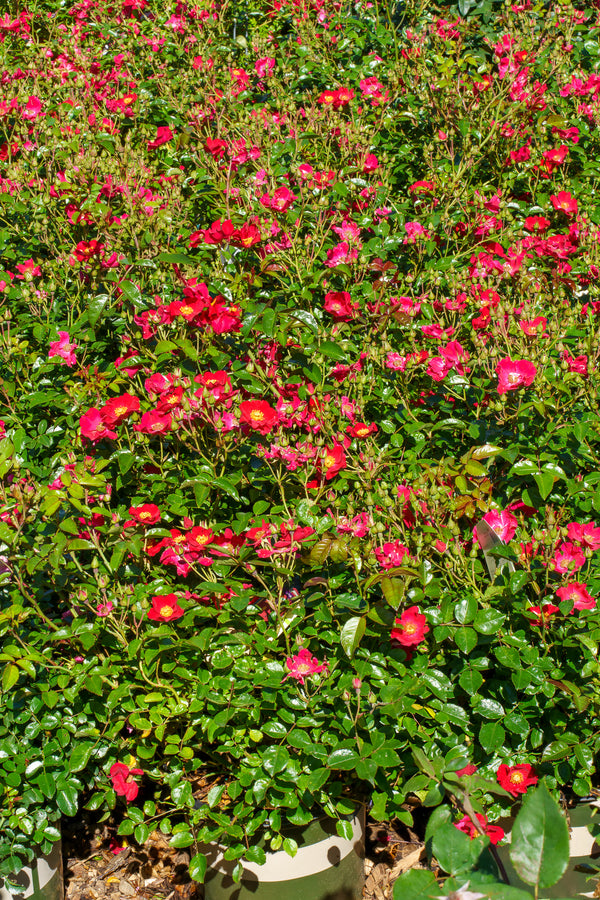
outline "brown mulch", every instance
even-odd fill
[[[170,847],[167,838],[159,831],[153,831],[143,847],[127,843],[127,839],[118,838],[114,826],[94,821],[93,814],[86,814],[77,822],[68,819],[63,826],[63,853],[66,900],[172,900],[203,900],[203,887],[191,881],[187,869],[189,853]],[[408,868],[425,866],[424,844],[416,833],[398,823],[379,824],[369,822],[367,828],[365,871],[366,879],[363,900],[391,900],[394,880]]]

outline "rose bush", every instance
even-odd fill
[[[374,817],[410,819],[410,802],[456,804],[458,823],[469,807],[492,820],[543,773],[549,786],[588,795],[596,774],[600,540],[598,267],[600,223],[594,188],[598,170],[598,10],[575,3],[458,4],[347,5],[289,0],[235,7],[177,2],[160,10],[142,0],[40,3],[1,18],[2,102],[2,371],[2,688],[5,699],[42,683],[41,704],[57,693],[93,730],[70,788],[93,784],[87,807],[123,810],[120,831],[142,842],[158,822],[178,847],[219,839],[233,859],[263,857],[256,836],[295,852],[284,825],[304,823],[321,810],[342,820],[356,799],[372,797]],[[32,761],[23,731],[15,736],[24,764],[2,789],[35,806],[25,772]],[[483,551],[476,529],[482,520],[500,543]],[[60,781],[47,799],[68,814]],[[202,878],[203,856],[194,854],[192,874]],[[24,854],[28,831],[15,843]]]

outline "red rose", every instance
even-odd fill
[[[352,301],[351,296],[348,291],[339,291],[335,292],[331,291],[325,295],[324,310],[332,315],[334,321],[348,321],[356,317],[359,307],[358,303]]]
[[[117,795],[124,796],[128,802],[135,799],[139,791],[138,785],[133,781],[131,776],[136,775],[143,775],[143,770],[135,768],[130,768],[126,765],[122,763],[114,763],[111,767],[110,772],[110,776],[114,790]]]
[[[336,443],[332,448],[326,447],[324,456],[321,463],[323,473],[326,480],[333,478],[338,472],[346,467],[347,462],[344,450],[341,444]]]
[[[184,611],[178,604],[178,597],[174,594],[167,594],[169,595],[154,596],[151,601],[152,605],[148,613],[148,618],[154,621],[167,622],[180,618],[184,615]]]
[[[483,830],[484,834],[488,836],[491,844],[498,844],[503,838],[505,833],[500,826],[488,825],[487,818],[485,815],[476,813],[476,817]],[[454,823],[456,828],[466,834],[472,839],[478,837],[480,833],[471,820],[466,814],[459,822]]]
[[[515,390],[523,386],[528,386],[532,384],[538,371],[534,364],[525,360],[512,360],[507,356],[500,361],[496,367],[496,373],[499,379],[498,386],[498,393],[502,395],[510,391]]]
[[[425,634],[430,630],[426,624],[426,619],[425,615],[421,614],[417,606],[412,606],[403,612],[399,618],[395,619],[395,627],[391,632],[391,639],[397,641],[404,648],[416,646],[425,639]]]
[[[113,427],[120,424],[129,416],[140,409],[140,402],[137,396],[127,393],[119,397],[110,399],[100,410],[102,418],[106,425]]]
[[[115,439],[118,435],[106,427],[100,411],[96,408],[92,408],[80,418],[80,431],[82,436],[87,438],[93,442],[106,438]]]
[[[141,417],[140,422],[134,425],[134,429],[142,433],[151,434],[161,434],[171,430],[172,424],[172,418],[170,414],[162,415],[156,410],[152,410],[144,413]]]
[[[155,504],[143,504],[142,506],[129,508],[129,513],[139,524],[146,525],[152,525],[159,521],[161,517],[160,509]]]
[[[529,786],[537,785],[538,779],[533,768],[530,764],[525,764],[510,766],[504,764],[499,767],[497,774],[497,780],[500,786],[514,796],[526,793]]]
[[[346,430],[349,435],[353,437],[362,439],[367,437],[371,434],[378,432],[378,426],[374,423],[366,424],[368,423],[359,422],[352,426],[348,426]]]
[[[274,428],[278,421],[278,415],[277,411],[264,401],[254,400],[244,401],[240,404],[240,423],[248,425],[252,429],[258,431],[261,435],[266,435]]]
[[[215,535],[211,529],[200,526],[195,526],[187,533],[186,538],[188,548],[193,551],[203,551],[208,544],[212,543]]]
[[[547,603],[540,608],[540,606],[527,607],[526,614],[531,617],[531,624],[537,626],[548,625],[551,617],[561,610],[553,604]]]
[[[551,195],[550,200],[555,210],[563,212],[569,217],[577,215],[578,208],[577,201],[569,192],[561,191],[556,195]]]
[[[170,141],[174,136],[174,135],[169,126],[158,126],[156,138],[154,140],[147,142],[148,149],[154,149]]]

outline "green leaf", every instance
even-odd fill
[[[330,768],[338,770],[353,770],[361,759],[353,748],[338,748],[331,753],[327,760],[327,764]]]
[[[124,280],[119,283],[119,286],[122,292],[133,304],[137,308],[143,307],[145,305],[138,287],[129,280]]]
[[[179,348],[183,351],[186,357],[195,361],[199,358],[199,354],[197,349],[191,341],[185,338],[177,338],[176,343]]]
[[[42,772],[34,781],[46,798],[50,799],[54,796],[56,789],[56,783],[53,776],[46,772]]]
[[[472,839],[450,823],[443,823],[438,829],[432,838],[432,852],[444,871],[452,875],[468,872],[474,867],[488,840],[480,838]]]
[[[211,479],[211,484],[221,489],[230,496],[239,501],[240,497],[236,487],[227,479],[223,477],[215,477]]]
[[[308,733],[297,728],[289,734],[287,741],[288,744],[296,749],[307,750],[311,748],[314,744],[314,742]]]
[[[110,298],[108,294],[100,294],[93,297],[90,297],[88,303],[88,320],[92,328],[98,323]]]
[[[283,849],[289,856],[293,858],[297,854],[298,848],[298,844],[294,839],[290,838],[285,838],[283,842]],[[350,840],[352,836],[352,828],[351,831]]]
[[[544,500],[548,497],[552,490],[554,484],[555,478],[551,472],[544,471],[542,472],[533,473],[533,477],[538,487],[539,493]]]
[[[459,682],[464,691],[473,696],[479,689],[483,683],[483,677],[479,671],[475,670],[464,670],[459,677]]]
[[[381,579],[381,588],[386,601],[395,609],[397,609],[404,595],[405,586],[405,582],[398,578],[391,578],[388,576],[383,576]]]
[[[365,632],[366,626],[366,620],[362,617],[352,617],[344,625],[341,631],[341,644],[348,657],[352,658]]]
[[[189,875],[192,880],[198,882],[203,883],[204,881],[207,869],[207,859],[205,855],[201,853],[197,853],[191,859],[189,865]]]
[[[503,746],[506,737],[505,730],[500,723],[487,723],[481,727],[479,734],[479,741],[485,752],[490,754]]]
[[[494,609],[482,609],[477,612],[474,621],[474,627],[480,634],[490,635],[498,632],[507,617]]]
[[[149,826],[144,823],[140,823],[134,830],[134,838],[138,844],[144,844],[147,840],[149,836],[150,831]]]
[[[461,652],[468,655],[476,646],[478,641],[477,634],[473,628],[468,627],[458,630],[455,634],[455,639],[456,645]]]
[[[477,613],[477,602],[474,597],[465,597],[456,603],[454,607],[454,617],[459,624],[464,625],[472,621]]]
[[[93,748],[93,744],[78,744],[80,745],[75,745],[71,753],[69,763],[69,768],[71,772],[78,772],[84,769],[90,758]]]
[[[486,696],[476,707],[477,712],[484,717],[490,719],[499,719],[504,717],[505,711],[502,705],[497,701]]]
[[[317,350],[325,356],[334,360],[339,360],[346,359],[346,353],[335,343],[331,341],[325,341],[319,344]]]
[[[15,685],[19,678],[20,674],[20,670],[18,666],[12,663],[8,663],[4,668],[2,674],[2,691],[8,691]]]
[[[57,791],[56,800],[57,805],[64,814],[71,817],[76,815],[78,808],[78,790],[72,785],[65,785]]]
[[[542,888],[550,887],[558,881],[566,870],[569,858],[569,832],[565,816],[561,812],[558,803],[551,795],[545,783],[541,782],[535,789],[528,791],[512,828],[510,858],[520,878],[527,883]]]
[[[399,755],[393,748],[382,746],[374,751],[371,755],[371,759],[379,766],[383,768],[387,768],[391,769],[399,766],[401,761]]]
[[[393,892],[393,900],[429,900],[436,896],[440,896],[440,886],[432,872],[424,869],[413,869],[400,875],[394,883]]]
[[[290,313],[290,317],[295,319],[307,326],[316,334],[319,329],[319,325],[312,313],[302,310],[296,310]]]
[[[162,252],[154,259],[158,262],[164,262],[183,265],[197,265],[197,261],[191,257],[179,252]]]
[[[265,770],[272,776],[284,770],[288,764],[290,759],[289,753],[285,747],[274,746],[269,748],[262,754],[262,759]]]
[[[573,742],[563,739],[558,739],[545,747],[542,753],[542,758],[544,761],[561,759],[571,755],[574,749]]]
[[[245,855],[246,859],[250,862],[254,863],[258,865],[264,865],[266,861],[266,852],[262,847],[254,846],[249,848]]]
[[[528,572],[522,571],[514,571],[510,577],[510,589],[513,594],[517,594],[524,586],[528,582],[530,577]]]
[[[575,755],[580,765],[587,770],[591,770],[594,762],[594,754],[590,747],[583,744],[577,744],[574,749]]]
[[[185,848],[192,845],[194,842],[194,835],[190,832],[179,832],[171,837],[169,842],[170,846],[180,849],[181,848]]]
[[[225,785],[215,785],[210,788],[207,794],[207,802],[209,807],[212,808],[218,804],[223,794],[225,789]]]

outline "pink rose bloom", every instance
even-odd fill
[[[500,361],[496,367],[496,373],[499,379],[498,386],[498,393],[501,395],[521,387],[526,387],[532,384],[538,371],[534,364],[525,360],[512,360],[507,356]]]
[[[110,771],[110,777],[114,791],[117,795],[124,796],[127,802],[134,800],[138,794],[139,790],[138,786],[133,780],[133,775],[143,775],[143,770],[135,768],[130,768],[125,764],[116,762],[112,765]]]
[[[555,210],[565,213],[569,218],[577,215],[578,208],[577,201],[569,192],[561,191],[556,195],[551,195],[550,200]]]
[[[286,659],[286,665],[289,671],[284,677],[283,681],[291,677],[304,684],[305,678],[311,675],[328,671],[328,662],[319,663],[315,656],[313,657],[308,649],[302,647],[296,656]]]
[[[340,265],[350,263],[358,258],[358,249],[350,249],[349,245],[345,240],[327,251],[327,260],[325,265],[330,268],[334,268]]]
[[[453,365],[447,360],[440,356],[430,358],[427,370],[427,374],[436,382],[442,381],[451,370]]]
[[[42,104],[39,98],[34,96],[30,96],[24,108],[23,106],[21,113],[23,118],[30,121],[34,121],[42,112]]]
[[[24,263],[15,265],[18,273],[17,277],[21,280],[30,280],[36,276],[41,276],[42,272],[40,266],[35,264],[33,259],[31,258]]]
[[[172,140],[174,135],[169,126],[157,126],[157,134],[154,140],[147,142],[147,149],[154,149]]]
[[[80,429],[82,437],[85,437],[94,442],[104,439],[104,438],[115,439],[117,436],[116,432],[110,431],[105,425],[100,412],[97,408],[92,408],[80,418]]]
[[[501,511],[491,510],[484,515],[483,520],[487,523],[503,542],[507,543],[512,540],[516,532],[518,521],[516,517],[507,510]]]
[[[375,549],[375,555],[382,568],[386,570],[402,565],[404,559],[410,556],[408,549],[399,541],[389,542],[384,543],[382,548]]]
[[[96,608],[96,612],[99,617],[104,617],[108,616],[113,609],[115,605],[110,601],[105,602],[107,603],[99,604]]]
[[[385,363],[386,367],[393,370],[397,370],[403,372],[406,370],[406,358],[395,352],[391,352],[387,354]]]
[[[62,358],[68,367],[73,367],[77,362],[74,350],[78,347],[76,343],[70,343],[70,338],[68,332],[64,331],[58,331],[59,341],[51,342],[48,355],[49,358],[58,357]]]
[[[289,189],[283,186],[276,189],[270,201],[270,208],[280,212],[284,212],[299,198],[292,193]]]
[[[528,336],[537,336],[539,335],[544,336],[547,328],[547,317],[539,316],[531,320],[525,319],[521,319],[518,324],[520,329]]]
[[[334,292],[330,291],[325,296],[324,309],[333,316],[334,321],[349,321],[354,318],[359,314],[359,305],[357,301],[352,301],[351,295],[346,291],[340,291]]]
[[[378,159],[375,155],[371,153],[366,155],[365,160],[363,166],[363,173],[367,173],[375,171],[379,165]]]
[[[566,349],[561,355],[563,360],[567,363],[569,372],[585,375],[588,374],[588,355],[583,355],[576,357],[572,357]]]
[[[596,600],[588,593],[586,583],[574,582],[557,589],[556,593],[561,601],[572,600],[573,604],[573,611],[590,610],[596,608]]]
[[[556,552],[552,561],[554,570],[559,573],[564,574],[578,569],[582,567],[585,561],[585,556],[582,550],[572,543],[565,542],[560,545]]]
[[[570,540],[575,543],[588,548],[593,551],[600,549],[600,527],[596,526],[593,521],[588,523],[570,523],[567,527],[567,533]]]
[[[409,221],[404,224],[405,230],[407,234],[407,241],[415,240],[419,236],[428,236],[428,233],[424,227],[417,221]]]
[[[357,224],[350,220],[345,219],[341,226],[332,226],[332,230],[344,241],[353,242],[362,246],[360,240],[360,229]]]
[[[265,57],[257,60],[255,63],[255,71],[259,78],[263,78],[270,77],[273,73],[276,62],[275,58],[269,57]]]

